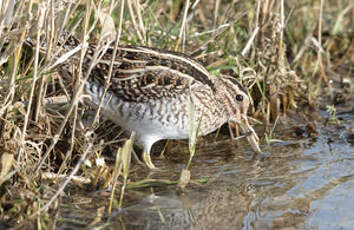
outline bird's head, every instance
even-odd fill
[[[237,123],[240,127],[243,133],[247,135],[247,138],[253,150],[257,153],[262,153],[259,147],[259,139],[253,128],[249,124],[247,116],[247,112],[249,107],[250,101],[248,94],[242,86],[234,77],[227,76],[220,77],[221,82],[220,86],[218,90],[222,90],[222,100],[223,100],[229,115],[229,122]]]

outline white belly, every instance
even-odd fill
[[[129,131],[135,131],[138,141],[143,142],[141,139],[152,139],[156,141],[163,139],[187,139],[189,135],[188,115],[187,111],[186,96],[182,95],[177,100],[169,101],[165,99],[157,100],[151,100],[144,103],[129,102],[121,100],[121,99],[108,92],[107,92],[101,108],[103,115],[122,127],[123,128]],[[97,86],[93,86],[87,83],[85,87],[85,93],[88,97],[85,98],[85,103],[96,109],[99,104],[100,97],[97,96],[102,94],[104,88]]]

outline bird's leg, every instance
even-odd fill
[[[145,151],[147,150],[144,150],[142,156],[144,162],[149,169],[154,170],[158,169],[159,168],[155,167],[151,160],[151,158],[150,154]]]

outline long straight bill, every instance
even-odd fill
[[[254,152],[261,154],[262,152],[259,146],[259,139],[256,133],[253,128],[249,125],[247,117],[243,116],[239,124],[241,128],[243,133],[249,133],[251,134],[247,136],[247,138]]]

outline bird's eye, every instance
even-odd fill
[[[241,102],[242,100],[243,102],[243,95],[239,94],[237,95],[236,96],[236,100]]]

